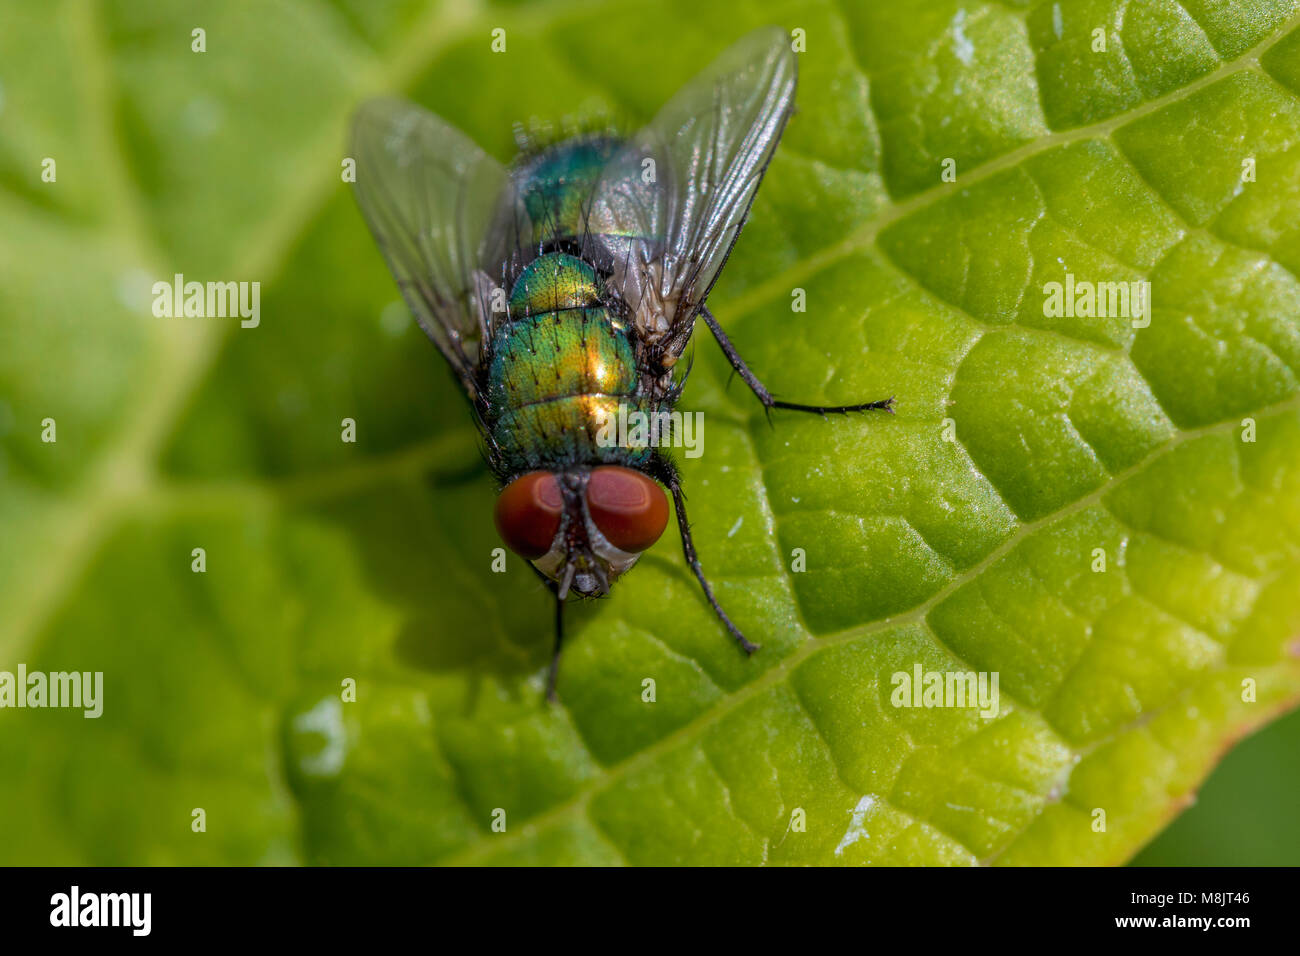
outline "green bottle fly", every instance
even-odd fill
[[[679,473],[663,443],[673,430],[652,432],[648,444],[606,427],[617,417],[666,418],[679,398],[688,363],[679,362],[701,317],[737,373],[766,407],[820,413],[891,409],[892,399],[842,406],[803,405],[775,400],[738,354],[705,303],[740,233],[793,106],[797,66],[788,35],[774,26],[744,36],[676,94],[650,124],[627,138],[589,134],[530,150],[506,168],[443,120],[409,103],[374,100],[358,111],[353,138],[358,202],[417,321],[449,362],[467,396],[483,436],[487,460],[501,485],[495,519],[503,540],[546,580],[556,596],[555,646],[547,686],[554,691],[566,598],[600,596],[651,547],[667,525],[671,495],[687,563],[717,616],[747,653],[756,650],[722,609],[702,568],[690,533]]]

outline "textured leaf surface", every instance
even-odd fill
[[[104,717],[52,710],[0,713],[0,844],[3,861],[97,863],[1104,863],[1125,861],[1181,808],[1230,743],[1300,696],[1300,22],[1293,3],[853,3],[448,5],[287,0],[274,4],[6,5],[0,39],[0,481],[0,668],[104,671]],[[764,649],[746,661],[710,616],[669,533],[605,602],[576,609],[555,709],[539,702],[549,643],[549,599],[519,562],[493,575],[492,492],[450,377],[406,315],[339,177],[344,118],[363,96],[399,90],[425,103],[506,159],[513,121],[597,108],[641,122],[728,39],[767,21],[806,31],[798,109],[711,305],[753,367],[784,398],[841,402],[897,395],[898,416],[766,421],[705,340],[683,406],[705,412],[705,456],[684,466],[700,551],[724,604]],[[190,279],[262,282],[261,324],[151,316],[149,285],[178,271]],[[1151,281],[1152,320],[1044,317],[1042,287],[1068,273],[1094,281]],[[892,673],[998,671],[1002,712],[891,707]],[[39,181],[43,156],[57,158],[58,183]],[[490,53],[491,28],[507,29],[507,53]],[[341,419],[356,419],[358,442],[339,441]],[[190,52],[193,27],[207,29],[207,53]],[[57,420],[57,444],[40,441],[45,417]],[[190,831],[194,807],[207,810],[207,832]],[[940,182],[943,160],[956,160],[957,183]],[[343,679],[357,681],[358,701],[340,701]]]

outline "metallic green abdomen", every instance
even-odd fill
[[[579,235],[583,229],[591,195],[599,180],[603,168],[621,145],[617,140],[606,137],[592,137],[566,142],[550,148],[528,161],[516,174],[525,208],[534,227],[534,242],[563,237]]]
[[[584,244],[585,254],[597,257],[607,267],[628,253],[628,238],[656,238],[641,235],[639,218],[628,216],[627,209],[655,209],[657,186],[644,180],[640,157],[634,157],[636,167],[623,169],[629,158],[619,155],[624,143],[609,136],[594,136],[559,143],[530,158],[515,171],[515,181],[531,230],[531,246],[541,247],[559,240],[570,240]],[[596,194],[610,162],[616,163],[618,172],[628,174],[618,178],[611,194],[605,195],[604,202],[596,202]]]
[[[650,453],[644,449],[629,449],[601,440],[602,425],[617,418],[620,404],[639,410],[644,402],[636,395],[638,380],[634,347],[626,330],[599,302],[596,275],[589,265],[574,257],[554,252],[534,260],[516,282],[510,297],[510,320],[501,324],[494,337],[488,371],[488,431],[508,469],[517,472],[574,464],[631,463],[643,460]]]

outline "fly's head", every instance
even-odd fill
[[[659,484],[640,472],[620,466],[601,466],[591,469],[529,472],[512,479],[501,492],[495,510],[496,525],[502,538],[513,551],[526,558],[557,585],[561,600],[571,592],[587,598],[607,594],[612,581],[633,566],[641,554],[661,536],[668,519],[668,499]]]

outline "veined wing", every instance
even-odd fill
[[[507,179],[506,169],[457,129],[417,105],[396,99],[375,99],[362,105],[355,117],[352,132],[352,153],[356,163],[355,194],[362,212],[416,320],[448,360],[473,401],[477,396],[477,366],[483,346],[490,336],[492,315],[480,266],[485,234]]]
[[[747,34],[680,90],[647,127],[640,131],[606,168],[593,200],[588,230],[593,234],[640,239],[612,239],[616,287],[634,311],[642,334],[671,360],[677,358],[688,341],[696,313],[711,290],[741,230],[793,106],[797,66],[787,33],[771,26]]]

